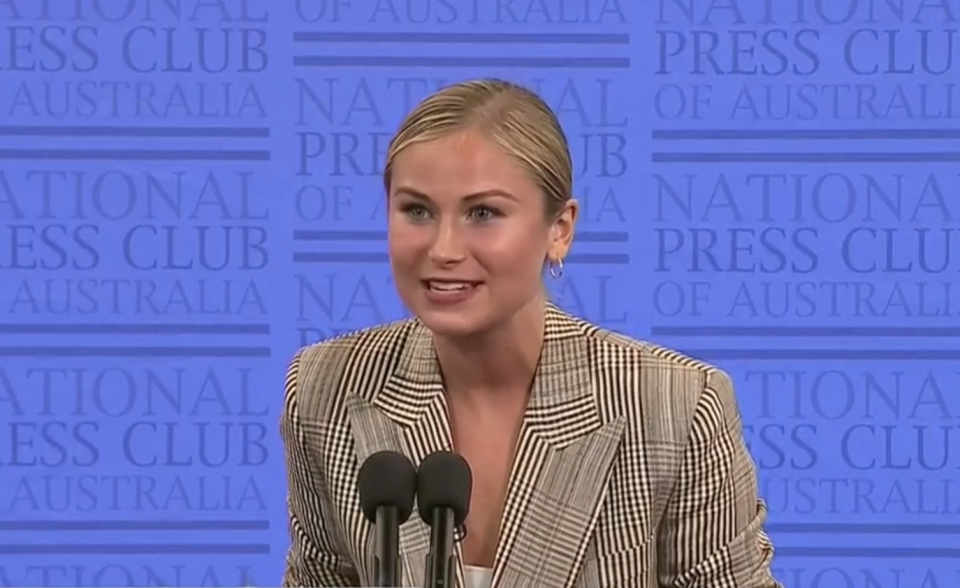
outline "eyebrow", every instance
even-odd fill
[[[503,190],[494,189],[477,192],[467,195],[463,199],[469,201],[477,200],[488,197],[502,197],[514,200],[518,199],[512,194]],[[432,201],[429,195],[410,187],[402,186],[396,189],[395,194],[399,195],[404,194],[421,200]]]

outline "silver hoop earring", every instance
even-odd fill
[[[563,262],[561,258],[559,258],[555,261],[551,261],[549,268],[549,272],[552,278],[556,280],[563,276]]]

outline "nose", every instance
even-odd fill
[[[460,262],[464,259],[465,255],[464,249],[459,229],[455,222],[445,221],[439,224],[429,254],[431,261],[440,265],[448,265]]]

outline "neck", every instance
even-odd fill
[[[515,394],[518,390],[527,391],[534,377],[539,360],[544,338],[544,300],[536,299],[522,309],[509,321],[490,332],[465,340],[436,337],[434,343],[447,390],[468,400],[487,401],[502,394]]]

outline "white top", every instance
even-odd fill
[[[474,566],[464,565],[464,570],[465,588],[491,588],[493,569]]]

